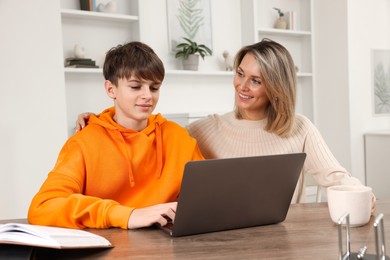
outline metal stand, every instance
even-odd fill
[[[390,260],[388,256],[386,256],[386,251],[384,229],[384,221],[382,213],[377,216],[374,221],[375,237],[376,255],[369,254],[365,254],[366,247],[362,248],[358,253],[351,253],[350,248],[350,226],[349,213],[345,213],[338,221],[339,247],[339,260],[360,260],[358,259],[367,260]],[[345,219],[346,221],[346,252],[344,252],[343,247],[343,230],[342,226]],[[379,244],[381,240],[381,246]]]

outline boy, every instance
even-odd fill
[[[91,116],[88,126],[82,131],[69,138],[61,150],[55,166],[32,201],[28,213],[28,219],[31,224],[56,226],[74,228],[100,228],[119,227],[125,229],[141,228],[157,223],[163,226],[167,224],[167,218],[174,219],[184,166],[187,161],[203,159],[195,140],[189,136],[186,130],[175,123],[168,121],[159,114],[155,115],[151,114],[158,102],[160,89],[165,73],[163,63],[150,47],[140,42],[131,42],[124,45],[120,45],[108,51],[103,68],[105,80],[104,86],[107,94],[114,102],[114,107],[105,110],[98,116]]]

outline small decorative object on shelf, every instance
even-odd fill
[[[101,3],[97,6],[97,11],[100,12],[112,13],[116,13],[117,9],[117,4],[115,0],[112,0],[105,4]]]
[[[99,68],[99,66],[97,66],[95,61],[89,58],[85,58],[86,54],[85,48],[78,44],[75,44],[74,49],[74,53],[73,57],[66,58],[65,61],[64,66],[66,67],[79,68]]]
[[[212,55],[212,50],[203,44],[198,44],[195,42],[185,37],[183,38],[186,42],[181,43],[176,46],[177,52],[176,50],[175,58],[179,58],[182,57],[183,67],[184,70],[198,70],[199,58],[199,54],[204,60],[204,57],[208,55]]]
[[[290,30],[296,30],[296,12],[292,11],[288,11],[285,16],[286,18],[286,20],[288,24],[287,28]]]
[[[225,70],[228,71],[232,71],[233,69],[233,61],[228,51],[226,49],[222,54],[223,57],[225,62]]]
[[[85,48],[82,46],[78,44],[75,44],[73,51],[74,53],[74,57],[77,58],[84,58],[86,54]]]
[[[77,58],[71,57],[65,59],[65,67],[74,68],[99,68],[99,66],[97,66],[95,61],[89,58]]]
[[[284,14],[280,8],[274,8],[278,13],[278,17],[275,23],[275,28],[280,29],[287,29],[288,24],[284,16]]]

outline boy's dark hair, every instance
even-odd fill
[[[153,50],[152,48],[145,44],[140,42],[134,41],[135,42],[130,42],[123,45],[119,45],[110,49],[106,54],[106,55],[103,67],[103,74],[106,80],[110,81],[117,86],[119,79],[124,78],[128,79],[132,76],[142,79],[149,80],[156,82],[162,82],[165,75],[165,71],[163,63]]]

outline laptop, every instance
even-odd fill
[[[278,223],[285,220],[306,155],[305,153],[286,154],[246,157],[192,161],[186,163],[174,223],[160,227],[174,237],[198,234],[211,232]]]

